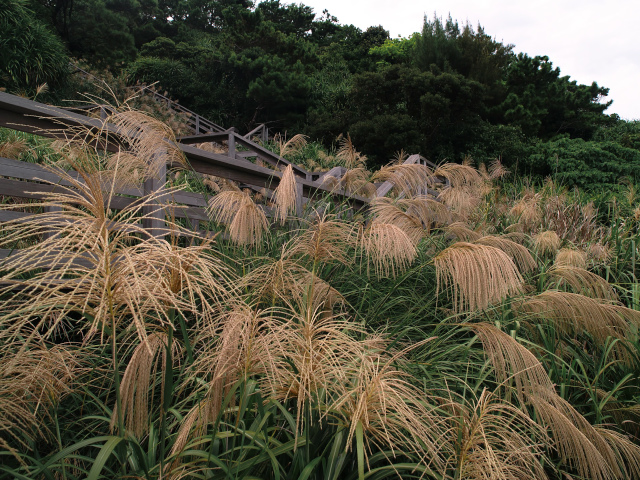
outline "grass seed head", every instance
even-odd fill
[[[555,260],[555,264],[559,266],[567,266],[580,268],[585,270],[587,266],[587,257],[585,253],[575,249],[569,248],[562,248],[557,252]]]
[[[482,177],[478,171],[470,165],[450,163],[445,163],[436,168],[433,173],[434,175],[446,178],[450,183],[452,187],[460,187],[469,185],[474,186],[480,185],[482,181]]]
[[[61,397],[72,390],[71,384],[79,372],[81,365],[74,351],[62,345],[50,346],[33,344],[27,349],[22,347],[17,351],[4,348],[0,358],[0,445],[17,455],[11,445],[19,445],[20,450],[28,450],[30,442],[37,438],[47,437],[50,433],[47,426],[51,407],[57,404]]]
[[[406,202],[400,201],[396,201],[387,197],[381,197],[371,200],[370,209],[376,223],[393,225],[404,231],[411,240],[414,245],[418,244],[425,234],[425,229],[421,218],[415,215],[409,213],[404,209],[407,207]]]
[[[579,293],[594,298],[598,298],[613,301],[617,300],[617,295],[613,287],[603,278],[596,274],[582,268],[568,265],[558,264],[554,264],[547,272],[549,286],[553,286],[554,282],[558,286],[569,286],[575,293]]]
[[[421,164],[402,164],[400,165],[392,165],[383,167],[373,174],[372,181],[377,182],[384,182],[388,181],[393,184],[395,193],[399,195],[404,194],[410,198],[421,193],[426,186],[433,185],[434,181],[433,172],[429,167]]]
[[[297,196],[296,191],[296,181],[292,166],[288,165],[283,173],[278,186],[274,191],[275,207],[275,216],[283,226],[289,214],[295,213],[296,207],[296,200]]]
[[[540,255],[553,255],[557,252],[560,247],[562,241],[555,231],[544,231],[539,233],[533,237],[533,245],[536,252]]]
[[[366,254],[373,264],[375,273],[379,278],[394,277],[398,274],[407,269],[414,260],[417,254],[416,246],[413,239],[409,236],[405,230],[394,224],[390,223],[383,223],[376,221],[372,221],[364,231],[361,238],[361,244]]]
[[[504,401],[495,393],[484,389],[473,403],[464,402],[445,404],[443,409],[451,409],[454,413],[451,418],[451,426],[448,437],[452,454],[447,458],[448,468],[457,472],[460,478],[472,480],[500,479],[511,480],[539,480],[548,478],[540,460],[546,460],[542,446],[543,441],[548,440],[543,428],[531,420],[523,411]]]
[[[349,169],[364,167],[368,158],[363,154],[357,151],[348,133],[346,137],[342,136],[339,137],[340,145],[335,159],[342,161],[345,167]]]
[[[604,344],[609,337],[620,340],[613,349],[616,356],[625,360],[633,361],[625,344],[632,324],[637,328],[640,324],[640,312],[601,299],[597,299],[574,293],[549,290],[514,303],[513,308],[523,322],[532,323],[544,320],[551,321],[558,330],[575,338],[585,332],[592,336],[594,340],[600,344]]]
[[[439,292],[444,288],[451,287],[454,310],[459,312],[481,310],[487,308],[490,304],[498,302],[510,295],[517,294],[522,291],[523,279],[510,256],[501,250],[492,246],[474,244],[463,242],[458,242],[447,248],[434,258],[437,277],[437,291]]]
[[[240,245],[257,245],[261,244],[263,236],[268,229],[268,223],[264,212],[251,198],[248,194],[239,190],[227,190],[219,193],[210,200],[207,211],[210,216],[215,221],[226,225],[229,231],[229,235],[234,242]]]
[[[150,426],[149,415],[153,407],[153,394],[157,371],[165,366],[167,336],[163,333],[153,333],[148,336],[145,342],[141,342],[134,350],[122,378],[121,391],[124,423],[127,430],[131,432],[138,438],[142,438],[148,431]],[[113,410],[111,425],[112,431],[116,428],[117,416],[117,405]],[[177,343],[174,343],[173,359],[177,360],[181,353]],[[164,371],[162,377],[162,393],[164,390]]]
[[[508,254],[512,259],[522,274],[526,273],[534,270],[538,265],[527,248],[520,244],[505,237],[489,236],[484,236],[472,242],[473,244],[492,246],[498,248]]]
[[[362,428],[365,445],[365,456],[377,450],[391,450],[393,457],[410,451],[419,458],[421,463],[438,470],[444,465],[441,455],[440,439],[444,433],[445,427],[442,417],[438,415],[433,407],[428,406],[428,397],[410,383],[408,375],[397,367],[404,363],[403,352],[392,354],[386,353],[384,349],[373,348],[364,348],[359,358],[355,358],[347,366],[349,373],[345,381],[340,384],[340,393],[330,407],[330,414],[336,417],[350,429],[346,447],[350,449],[357,429]]]
[[[13,137],[8,139],[4,142],[0,144],[0,157],[4,157],[12,159],[17,159],[29,148],[24,138]]]
[[[339,181],[339,187],[343,189],[350,194],[363,196],[368,198],[372,198],[376,196],[377,189],[375,184],[371,183],[369,179],[372,175],[363,167],[348,169]]]
[[[308,137],[302,134],[296,134],[291,138],[287,140],[285,135],[278,133],[274,137],[274,141],[278,149],[279,154],[281,157],[285,157],[289,155],[294,155],[303,150],[307,143],[307,139]]]
[[[593,263],[602,264],[606,264],[611,258],[611,250],[608,246],[601,243],[593,243],[588,246],[587,251],[587,259]]]
[[[345,265],[353,263],[353,255],[349,250],[355,246],[356,240],[353,226],[346,222],[337,220],[325,215],[320,215],[305,229],[298,232],[285,248],[284,256],[288,258],[305,257],[317,265],[322,264],[328,264],[336,262]]]

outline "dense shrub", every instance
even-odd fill
[[[569,186],[577,186],[583,188],[592,188],[608,184],[617,184],[621,177],[629,177],[637,181],[640,170],[640,151],[610,141],[598,142],[573,139],[564,137],[553,141],[539,144],[536,148],[536,152],[529,157],[527,163],[531,173],[547,176],[552,175],[556,176],[558,180]]]
[[[32,11],[27,8],[25,0],[0,0],[0,87],[6,88],[10,91],[26,91],[32,94],[38,86],[47,83],[50,88],[57,88],[67,80],[69,59],[60,39],[46,27],[43,23],[36,19]]]

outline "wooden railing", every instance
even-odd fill
[[[171,110],[183,114],[188,126],[195,135],[205,133],[226,131],[224,128],[192,111],[183,106],[177,102],[161,94],[152,88],[146,85],[141,85],[139,91],[145,92],[152,96],[155,100],[165,105]],[[70,63],[70,67],[76,72],[81,74],[91,79],[97,83],[106,84],[103,80],[84,70],[74,63]],[[262,125],[253,130],[263,127]]]
[[[304,203],[319,196],[330,196],[356,211],[369,203],[367,198],[323,186],[323,176],[329,174],[342,176],[346,171],[309,172],[232,130],[182,137],[175,145],[184,155],[194,171],[238,182],[243,185],[272,192],[278,186],[283,174],[281,170],[292,164],[296,180],[296,213],[301,216]],[[110,152],[126,146],[126,136],[116,126],[101,120],[0,92],[0,126],[52,138],[65,138],[79,129],[92,134],[85,137],[100,143],[109,138],[104,145]],[[64,178],[54,171],[37,164],[22,162],[6,158],[0,158],[0,195],[31,199],[41,198],[57,185],[65,185]],[[209,220],[205,210],[208,200],[201,194],[178,191],[165,198],[166,204],[159,205],[151,212],[147,211],[142,226],[152,236],[162,236],[166,234],[165,217],[169,208],[174,217],[188,224],[194,232],[202,233],[200,222]],[[165,165],[157,176],[149,179],[139,188],[118,190],[111,205],[115,208],[124,208],[142,197],[158,191],[165,186],[167,181]],[[191,144],[225,140],[228,145],[227,153],[213,153],[196,147]],[[19,219],[31,214],[6,210],[0,212],[0,222]],[[378,186],[378,195],[386,195],[393,186],[389,181]],[[258,158],[276,168],[272,169],[256,165],[247,159],[252,157]],[[418,155],[413,155],[404,163],[424,163],[428,161]],[[9,251],[0,251],[0,257],[7,256]],[[125,138],[122,145],[117,144],[117,138]],[[426,185],[424,193],[438,193],[428,190]],[[43,180],[47,183],[33,183]]]
[[[81,178],[75,171],[70,171],[65,174],[57,173],[55,169],[46,168],[41,165],[0,157],[0,173],[4,178],[0,178],[0,195],[16,197],[23,199],[43,199],[46,195],[63,190],[59,187],[73,187],[72,183],[65,179],[66,174],[81,182]],[[195,193],[182,191],[171,191],[169,195],[171,204],[178,207],[171,209],[171,215],[177,219],[181,219],[197,234],[206,234],[205,230],[200,230],[200,222],[209,220],[205,210],[207,203],[203,195]],[[109,208],[116,210],[128,207],[138,201],[142,197],[158,191],[158,183],[153,181],[146,181],[142,187],[116,188],[113,196],[109,200]],[[147,218],[139,226],[146,229],[149,235],[161,236],[167,234],[164,224],[164,210],[162,205],[151,205],[151,211],[147,210]],[[0,222],[25,220],[33,215],[32,213],[8,210],[0,210]],[[0,249],[0,259],[8,256],[11,251]],[[154,215],[156,209],[159,215]]]
[[[227,154],[214,153],[200,149],[186,143],[177,143],[176,147],[183,152],[193,170],[200,173],[212,175],[255,187],[273,190],[278,186],[282,175],[281,171],[259,166],[246,159],[249,154],[261,158],[265,161],[279,167],[290,165],[287,161],[231,130],[224,133],[197,136],[197,143],[222,138],[229,140],[230,148]],[[101,120],[0,92],[0,126],[51,138],[66,138],[70,133],[79,128],[96,135],[100,132],[109,134],[111,141],[105,145],[113,152],[120,148],[112,139],[118,137],[118,128]],[[8,178],[0,178],[0,195],[9,195],[24,198],[40,198],[43,192],[34,189],[33,180],[40,179],[56,184],[60,179],[39,165],[3,158],[0,162],[0,176]],[[295,167],[297,187],[298,204],[301,209],[305,200],[324,195],[330,195],[356,209],[361,208],[368,203],[368,199],[340,191],[333,191],[324,187],[319,183],[307,179],[312,176],[299,167]],[[199,229],[197,223],[208,219],[205,213],[206,200],[202,195],[184,192],[172,195],[171,201],[184,206],[176,212],[194,224],[194,229]],[[166,175],[164,171],[160,177],[146,181],[142,190],[120,193],[139,196],[151,193],[166,184]],[[154,235],[164,230],[164,212],[158,211],[156,216],[144,226]],[[3,212],[0,221],[15,217],[15,212]],[[235,142],[248,149],[243,152],[234,151]],[[125,197],[117,201],[126,202]]]
[[[166,104],[167,108],[176,112],[183,114],[188,126],[194,133],[196,135],[214,132],[223,132],[226,130],[219,125],[205,118],[181,105],[175,101],[159,93],[151,88],[143,85],[140,90],[147,92],[157,101]]]
[[[306,180],[313,180],[311,173],[281,157],[259,144],[254,142],[245,136],[239,135],[234,128],[223,132],[198,135],[185,136],[178,138],[178,142],[183,145],[188,145],[211,142],[221,142],[226,141],[228,150],[227,157],[243,160],[249,158],[253,158],[258,159],[279,169],[283,169],[291,165],[295,175]],[[238,147],[245,149],[241,152]]]

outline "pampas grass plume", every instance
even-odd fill
[[[453,306],[455,311],[472,311],[486,309],[490,304],[503,300],[506,296],[521,293],[523,280],[510,256],[501,250],[492,246],[471,244],[466,242],[458,242],[447,248],[434,258],[437,278],[437,292],[448,287],[452,287]]]
[[[553,255],[557,252],[561,244],[561,240],[555,231],[542,231],[533,237],[533,245],[535,250],[538,254],[543,256],[548,254]]]
[[[237,190],[226,190],[215,195],[209,202],[207,213],[212,217],[214,221],[227,225],[231,239],[235,242],[241,245],[259,245],[262,241],[263,236],[268,229],[268,223],[264,211],[257,205],[253,201],[247,193]]]
[[[275,215],[283,226],[289,214],[295,212],[296,206],[296,180],[292,165],[288,165],[283,173],[278,186],[274,191],[275,209]]]
[[[555,260],[555,264],[559,266],[571,266],[586,269],[587,264],[586,261],[586,254],[578,250],[570,248],[562,248],[557,252]]]
[[[374,270],[377,276],[381,278],[388,277],[395,277],[399,273],[407,269],[414,260],[417,254],[417,250],[411,238],[404,229],[394,224],[372,221],[363,233],[361,241],[363,249],[371,260],[374,266]]]

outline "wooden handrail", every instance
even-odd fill
[[[230,129],[222,132],[182,137],[176,145],[184,154],[195,171],[220,177],[259,187],[274,189],[278,186],[283,172],[259,166],[243,157],[254,155],[280,168],[291,165],[295,174],[302,194],[310,198],[317,195],[329,194],[345,200],[357,209],[369,203],[366,198],[322,186],[321,177],[313,181],[315,175],[277,155],[260,145]],[[11,128],[48,137],[67,138],[69,129],[79,128],[103,134],[104,145],[113,152],[121,148],[115,141],[120,135],[119,128],[100,120],[5,93],[0,91],[0,125]],[[194,147],[188,144],[225,139],[230,143],[228,155],[213,153]],[[407,164],[420,163],[436,168],[433,164],[419,155],[412,155],[403,163]],[[390,182],[385,182],[378,187],[377,196],[385,196],[394,185]],[[248,149],[253,154],[236,154],[235,148],[236,143]]]
[[[305,200],[321,195],[332,195],[357,210],[368,204],[370,200],[364,197],[347,193],[344,189],[326,188],[322,181],[325,175],[335,176],[339,180],[348,170],[343,167],[336,167],[325,173],[307,171],[238,133],[233,128],[226,131],[183,137],[175,145],[185,155],[194,171],[231,180],[270,192],[277,188],[283,175],[281,171],[259,166],[247,160],[244,156],[256,156],[280,168],[291,165],[296,175],[296,210],[300,213]],[[92,133],[91,138],[102,147],[114,152],[126,147],[131,134],[106,121],[0,92],[0,126],[51,138],[67,138],[79,130]],[[205,210],[207,199],[201,194],[180,191],[164,190],[166,174],[163,168],[157,178],[148,179],[143,186],[117,189],[110,201],[111,208],[120,209],[133,204],[142,197],[156,192],[155,203],[143,206],[144,217],[141,225],[132,226],[134,232],[144,231],[148,235],[162,237],[170,233],[165,223],[165,216],[182,218],[193,230],[180,233],[185,235],[208,234],[199,229],[199,222],[209,220]],[[71,187],[74,183],[66,180],[68,174],[81,183],[83,179],[74,172],[58,172],[39,165],[0,157],[0,175],[8,178],[0,178],[0,194],[39,199],[55,190]],[[188,143],[227,139],[230,148],[227,155],[214,153],[197,148]],[[5,210],[0,212],[0,221],[21,221],[32,214]],[[420,163],[436,167],[419,155],[411,155],[404,164]],[[394,185],[390,181],[378,186],[378,195],[386,195]],[[0,250],[0,259],[19,252]],[[250,151],[235,153],[235,143]],[[425,186],[424,191],[437,196],[437,192]],[[42,266],[49,269],[48,259],[42,259]],[[47,183],[33,183],[40,180]]]
[[[80,128],[112,135],[111,141],[107,145],[111,151],[118,151],[118,146],[113,140],[119,136],[119,129],[115,126],[93,118],[5,93],[0,91],[0,126],[48,137],[57,138],[65,138],[69,129]],[[195,171],[261,187],[276,189],[283,173],[256,165],[245,159],[209,152],[181,143],[175,144],[184,154]],[[366,198],[332,191],[323,187],[319,184],[306,179],[306,171],[296,166],[294,170],[305,173],[305,177],[299,174],[298,181],[302,186],[303,192],[309,197],[325,194],[332,194],[345,200],[357,209],[369,202]],[[273,153],[243,138],[234,132],[224,134],[232,135],[235,140],[244,145],[252,144],[262,155],[274,157]],[[279,159],[286,164],[290,164],[285,159]]]
[[[190,115],[191,120],[194,124],[193,127],[196,135],[202,131],[203,133],[210,132],[221,132],[226,130],[219,125],[205,118],[185,107],[173,100],[159,93],[144,84],[141,88],[141,91],[148,91],[154,98],[162,100],[166,103],[168,108]]]
[[[249,157],[254,156],[276,167],[285,168],[291,165],[296,175],[302,178],[310,180],[312,175],[301,167],[292,163],[262,146],[231,130],[222,132],[199,135],[184,136],[177,139],[179,143],[185,145],[215,141],[227,141],[229,146],[229,157],[239,158],[235,151],[235,145],[236,143],[248,149],[252,154],[243,154],[242,157]]]
[[[430,168],[435,169],[436,165],[425,158],[418,154],[416,154],[408,157],[403,163],[403,165],[420,164],[427,166]],[[380,197],[382,196],[386,196],[389,192],[394,186],[393,182],[386,181],[377,188],[376,196]],[[438,192],[425,186],[425,192],[435,196],[438,196]],[[438,183],[442,182],[448,185],[448,180],[443,181],[438,179],[434,179],[434,183]]]

